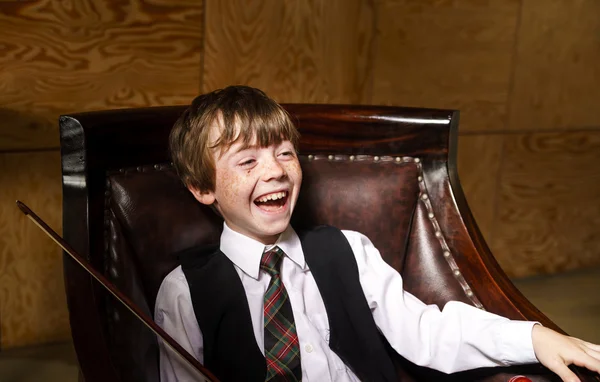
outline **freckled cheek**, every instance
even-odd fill
[[[239,177],[232,174],[223,174],[220,178],[218,182],[219,191],[224,198],[235,202],[239,201],[239,197],[246,197],[251,191],[251,187],[248,186],[244,180]]]
[[[295,181],[300,182],[302,181],[302,171],[299,162],[295,161],[289,164],[286,169],[286,172],[290,178],[294,179]]]
[[[226,173],[220,176],[217,183],[218,183],[217,187],[218,187],[221,195],[225,198],[230,199],[234,193],[235,180],[234,179],[230,174]]]

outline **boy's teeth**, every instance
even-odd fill
[[[256,200],[259,202],[265,202],[271,200],[275,200],[283,198],[286,194],[285,192],[277,192],[279,193],[275,193],[267,195]]]

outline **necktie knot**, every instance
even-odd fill
[[[279,274],[282,260],[284,254],[282,250],[278,246],[274,246],[273,248],[264,252],[261,259],[261,269],[268,273],[272,276]]]

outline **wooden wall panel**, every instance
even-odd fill
[[[584,132],[523,134],[505,136],[506,149],[501,176],[501,194],[497,227],[492,246],[501,265],[513,276],[519,277],[536,274],[553,273],[578,268],[600,265],[600,172],[597,167],[600,162],[600,131]]]
[[[234,84],[243,84],[258,87],[280,102],[355,103],[360,103],[369,92],[370,55],[372,47],[374,20],[369,0],[351,0],[313,1],[297,0],[225,1],[211,0],[206,3],[206,35],[203,77],[203,90],[208,91]]]
[[[32,0],[0,3],[0,152],[17,151],[21,154],[1,154],[0,169],[1,191],[0,200],[0,309],[2,336],[0,345],[4,348],[69,338],[62,272],[62,259],[59,249],[21,216],[14,204],[16,197],[23,198],[58,227],[61,222],[60,164],[58,151],[27,151],[58,147],[57,119],[60,114],[80,111],[187,103],[200,91],[201,59],[203,40],[203,2],[196,0],[122,0],[117,2],[107,0],[73,1]]]
[[[46,237],[38,227],[19,211],[14,202],[18,199],[26,203],[52,227],[60,233],[62,222],[62,208],[60,155],[58,151],[45,152],[0,154],[0,309],[1,327],[0,348],[5,349],[10,347],[68,339],[70,335],[62,271],[62,252],[52,240]]]
[[[461,110],[461,131],[501,130],[505,128],[511,68],[520,3],[518,0],[488,1],[467,0],[463,1],[406,1],[382,0],[377,2],[377,46],[373,66],[373,92],[372,103],[377,104],[447,108]]]
[[[523,1],[523,13],[518,38],[518,51],[515,69],[514,90],[511,101],[510,129],[519,130],[548,129],[577,129],[600,126],[600,114],[598,110],[600,95],[600,2],[596,0],[559,0],[555,1],[535,0]]]
[[[458,171],[461,184],[469,206],[484,237],[489,244],[493,238],[496,204],[498,197],[498,178],[500,167],[500,159],[502,154],[504,135],[465,135],[459,137],[458,156]]]
[[[106,0],[74,1],[35,0],[24,2],[0,3],[0,139],[0,150],[58,147],[57,119],[60,114],[75,111],[185,103],[198,93],[200,85],[200,61],[202,41],[202,0],[126,0],[117,2]]]

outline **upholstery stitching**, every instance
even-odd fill
[[[103,241],[104,249],[103,253],[104,257],[103,261],[104,265],[104,275],[110,277],[115,281],[118,277],[116,265],[119,259],[117,257],[113,258],[110,255],[110,229],[111,211],[110,207],[112,198],[111,185],[111,181],[107,173],[105,186],[104,201],[104,223],[103,221],[104,232]],[[111,301],[112,296],[108,293],[105,297],[104,305],[107,310],[107,328],[110,332],[114,330],[114,323],[119,321],[118,311]]]
[[[450,268],[455,279],[461,287],[466,297],[472,302],[474,306],[480,309],[485,310],[485,309],[473,290],[463,276],[453,256],[441,230],[429,198],[423,175],[423,170],[420,158],[406,156],[402,157],[362,155],[315,155],[311,154],[307,156],[309,161],[320,160],[362,162],[369,161],[377,163],[395,163],[399,164],[412,163],[416,165],[418,172],[417,180],[419,185],[420,192],[418,197],[420,202],[424,204],[428,213],[428,217],[434,229],[434,234],[438,241],[442,250],[443,257]]]

